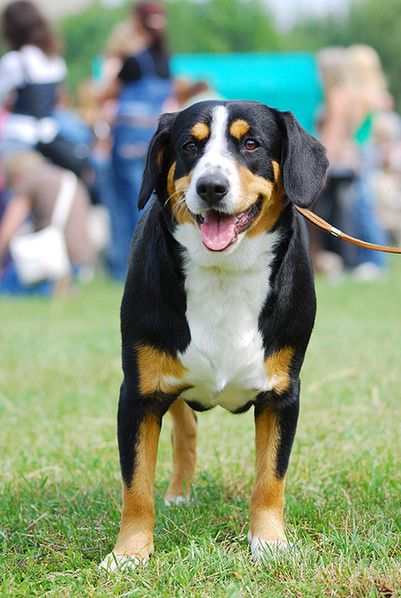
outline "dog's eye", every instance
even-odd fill
[[[183,148],[185,152],[189,153],[193,153],[197,150],[197,146],[195,142],[191,141],[189,141],[183,145]]]
[[[249,151],[251,151],[255,150],[259,146],[258,142],[254,139],[250,138],[247,138],[244,142],[244,148]]]

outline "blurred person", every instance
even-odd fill
[[[27,0],[17,0],[6,7],[1,16],[2,33],[11,50],[0,59],[0,105],[9,109],[9,114],[4,126],[1,151],[3,155],[22,148],[35,148],[55,163],[71,170],[80,176],[85,166],[85,156],[81,154],[81,149],[68,142],[60,135],[59,126],[54,116],[59,94],[60,87],[65,78],[67,70],[64,60],[60,55],[60,45],[52,29],[34,3]]]
[[[113,277],[121,281],[125,278],[132,235],[138,219],[137,199],[145,163],[147,148],[158,122],[164,102],[172,93],[166,33],[166,16],[164,8],[157,2],[144,1],[134,5],[132,25],[136,42],[136,50],[134,54],[125,58],[119,73],[101,96],[102,100],[117,98],[117,112],[113,130],[112,166],[115,194],[114,203],[110,206],[111,226],[111,241],[108,256],[108,267]]]
[[[186,77],[177,77],[173,79],[173,94],[165,103],[163,109],[164,112],[175,112],[186,108],[193,104],[201,101],[222,99],[222,97],[215,91],[213,89],[207,81],[203,80],[193,81]]]
[[[89,156],[92,137],[91,125],[83,118],[73,99],[66,89],[62,89],[55,109],[54,114],[58,127],[60,136],[76,146],[81,146],[83,154]]]
[[[65,170],[46,161],[40,153],[29,150],[9,154],[4,161],[4,171],[7,183],[11,191],[11,197],[3,214],[0,225],[0,294],[13,294],[50,296],[54,293],[56,286],[54,282],[47,280],[31,286],[23,283],[19,278],[14,264],[10,261],[6,262],[10,243],[23,224],[30,218],[34,231],[40,231],[50,224],[54,208],[57,201]],[[77,179],[73,201],[64,229],[64,234],[69,258],[76,275],[83,273],[93,265],[94,251],[88,234],[89,200],[87,192],[83,184]],[[5,268],[1,271],[2,263]]]
[[[142,50],[140,42],[140,38],[136,35],[132,20],[117,23],[113,29],[106,43],[104,54],[104,58],[102,66],[102,79],[101,83],[109,83],[117,77],[123,65],[124,61],[128,56],[132,56]]]
[[[322,217],[341,229],[350,231],[352,227],[351,203],[352,187],[359,168],[359,158],[357,145],[353,136],[357,119],[353,102],[353,88],[351,84],[349,68],[347,62],[347,49],[342,47],[329,47],[320,51],[317,56],[324,92],[324,105],[318,124],[319,137],[326,148],[330,165],[326,185],[317,205],[316,212]],[[354,249],[334,237],[330,237],[312,227],[310,231],[311,235],[311,249],[316,269],[326,274],[336,274],[344,267],[352,267],[354,260]]]
[[[354,184],[354,197],[352,209],[355,236],[369,242],[383,245],[388,243],[383,230],[379,224],[376,213],[376,203],[371,174],[377,165],[378,159],[373,141],[373,127],[374,117],[376,113],[391,106],[392,100],[388,92],[386,82],[378,53],[371,46],[355,44],[348,48],[348,62],[353,92],[353,101],[356,118],[354,137],[359,153],[359,164],[358,175]],[[354,275],[361,280],[371,280],[380,277],[386,263],[385,254],[357,247],[356,252]]]
[[[392,110],[378,112],[374,117],[373,126],[374,143],[379,157],[379,163],[372,176],[372,182],[377,203],[377,216],[379,221],[390,241],[397,246],[401,246],[401,116]]]

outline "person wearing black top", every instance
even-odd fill
[[[125,278],[132,235],[138,219],[137,201],[148,145],[157,126],[164,102],[172,93],[169,64],[169,57],[166,41],[166,18],[164,8],[156,2],[146,2],[138,3],[134,9],[133,25],[139,48],[135,54],[126,58],[117,77],[103,95],[103,99],[117,98],[118,105],[116,119],[113,130],[112,168],[115,191],[115,198],[110,210],[111,224],[111,241],[107,258],[108,265],[111,275],[115,278],[121,280]]]

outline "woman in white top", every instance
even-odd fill
[[[58,99],[60,87],[64,80],[67,72],[64,60],[58,53],[58,41],[52,29],[34,4],[28,0],[17,0],[8,5],[2,15],[2,29],[3,35],[11,49],[0,61],[0,104],[9,110],[0,141],[0,155],[26,147],[35,148],[56,165],[72,171],[80,177],[87,167],[87,148],[72,143],[59,135],[59,128],[54,114]]]
[[[41,143],[46,144],[53,142],[58,132],[57,124],[53,116],[54,110],[57,103],[59,87],[66,75],[66,66],[64,60],[58,55],[57,40],[49,25],[33,3],[26,0],[19,0],[8,5],[2,15],[2,29],[3,35],[11,50],[0,59],[0,103],[10,111],[3,130],[2,139],[3,151],[20,146],[34,147]]]

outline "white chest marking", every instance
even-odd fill
[[[274,254],[273,249],[278,237],[277,233],[265,234],[253,239],[244,238],[240,245],[232,255],[213,254],[202,247],[195,248],[193,230],[191,247],[195,254],[187,256],[186,275],[187,309],[186,315],[191,334],[191,343],[179,357],[188,371],[184,381],[192,386],[182,394],[183,398],[195,401],[206,407],[221,406],[231,411],[235,411],[257,396],[259,392],[271,388],[264,365],[264,352],[262,338],[258,328],[258,319],[269,291],[269,278]],[[250,256],[257,261],[248,269]],[[231,262],[236,268],[227,269]],[[185,232],[181,231],[179,236],[185,237]],[[202,256],[206,261],[207,266],[202,263]],[[216,265],[210,266],[213,259]],[[220,260],[226,268],[219,265]]]

